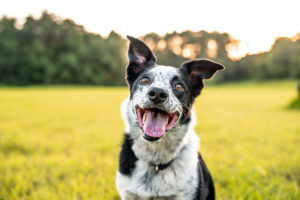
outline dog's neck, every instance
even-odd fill
[[[194,148],[196,153],[198,148],[198,138],[195,134],[193,129],[194,125],[194,116],[191,116],[192,118],[191,122],[183,125],[174,127],[174,128],[167,132],[165,136],[156,142],[151,142],[147,141],[142,137],[143,133],[141,129],[137,126],[136,119],[133,113],[130,109],[130,103],[128,99],[123,102],[122,109],[122,114],[125,121],[126,131],[134,141],[133,144],[132,149],[139,160],[142,160],[152,164],[157,165],[168,163],[179,155],[182,150],[183,152],[185,147],[186,149],[189,142],[189,148]]]

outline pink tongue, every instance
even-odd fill
[[[166,115],[159,113],[150,111],[146,111],[146,120],[143,127],[145,134],[151,137],[160,137],[164,135],[165,133],[166,126],[167,120],[167,115]]]

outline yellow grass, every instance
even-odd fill
[[[123,135],[124,126],[120,114],[120,103],[128,94],[127,88],[75,87],[47,87],[7,88],[0,88],[0,199],[34,199],[38,200],[49,199],[79,199],[119,199],[115,186],[115,175],[118,165],[118,156]],[[296,82],[274,82],[272,83],[248,83],[206,87],[196,103],[197,121],[196,131],[201,138],[201,151],[214,178],[218,199],[300,199],[300,112],[291,110],[285,108],[291,99],[296,96]]]

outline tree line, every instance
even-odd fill
[[[23,26],[18,28],[15,18],[1,17],[0,22],[0,84],[11,85],[52,84],[84,84],[107,85],[125,85],[124,74],[127,63],[127,48],[128,42],[117,33],[111,32],[108,37],[104,38],[99,35],[87,32],[83,26],[78,25],[70,19],[62,19],[45,11],[38,19],[28,16]],[[161,36],[154,33],[150,33],[141,37],[153,50],[158,58],[159,63],[166,65],[178,66],[184,61],[195,58],[209,58],[225,65],[226,70],[218,74],[214,81],[220,82],[250,79],[264,80],[275,79],[300,78],[300,32],[294,38],[277,38],[270,51],[261,54],[249,55],[237,61],[232,60],[228,55],[228,46],[237,45],[237,41],[232,39],[230,35],[226,33],[200,31],[198,32],[186,31],[180,33],[174,32]]]

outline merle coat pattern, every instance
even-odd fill
[[[119,160],[119,168],[117,174],[117,188],[123,200],[150,200],[154,199],[175,200],[194,200],[215,199],[214,187],[212,178],[201,156],[197,151],[199,147],[199,138],[195,133],[193,128],[196,120],[192,107],[194,100],[200,93],[204,86],[203,79],[209,79],[214,75],[216,71],[224,69],[222,65],[206,59],[197,59],[183,63],[180,68],[176,68],[167,66],[161,66],[156,64],[156,59],[152,52],[144,42],[135,38],[128,36],[130,43],[128,54],[129,60],[126,79],[130,89],[130,95],[123,103],[121,108],[126,127],[125,135]],[[147,134],[144,128],[145,118],[150,114],[140,114],[142,109],[153,113],[154,120],[158,120],[158,114],[154,112],[163,113],[161,118],[166,119],[167,128],[160,137],[152,134]],[[157,96],[151,96],[151,92]],[[142,115],[141,119],[138,115]]]

